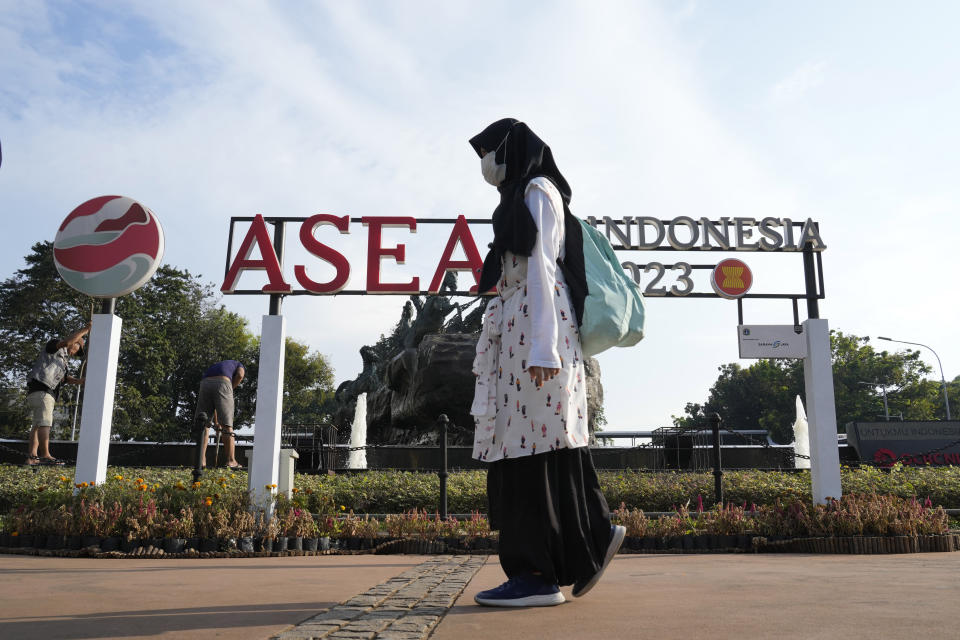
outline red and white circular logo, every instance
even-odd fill
[[[156,216],[147,208],[130,198],[121,196],[101,196],[81,204],[69,214],[60,227],[54,242],[54,260],[59,273],[70,286],[87,295],[106,298],[123,296],[134,291],[147,282],[159,266],[164,251],[164,235]]]
[[[873,461],[883,467],[892,467],[898,460],[898,454],[887,448],[879,448],[874,454],[874,459]]]
[[[737,299],[748,292],[752,284],[752,273],[749,267],[743,262],[737,259],[730,258],[723,260],[716,265],[711,275],[711,283],[715,292],[722,297],[730,299]]]

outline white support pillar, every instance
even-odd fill
[[[93,482],[99,484],[105,481],[111,431],[122,320],[114,314],[94,314],[92,320],[89,345],[90,349],[87,364],[74,483]]]
[[[279,459],[279,475],[277,495],[284,494],[288,499],[292,498],[295,481],[295,474],[296,460],[300,457],[295,449],[281,449]]]
[[[273,492],[266,485],[276,485],[278,481],[285,347],[285,318],[281,315],[265,315],[262,320],[257,395],[253,457],[249,473],[249,491],[253,505],[265,510],[268,517],[273,517]]]
[[[828,323],[826,319],[807,319],[803,324],[807,350],[804,362],[804,375],[809,433],[811,464],[812,496],[814,503],[824,504],[828,497],[840,498],[842,494],[833,379],[832,374],[831,351]]]

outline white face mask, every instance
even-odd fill
[[[481,167],[483,176],[486,181],[493,186],[497,186],[504,180],[506,171],[506,165],[496,163],[496,151],[490,151],[481,158]]]
[[[489,152],[482,157],[481,162],[481,168],[484,179],[490,184],[497,187],[505,179],[506,167],[505,163],[500,164],[496,163],[496,153],[505,143],[510,134],[508,133],[498,146],[496,150]]]

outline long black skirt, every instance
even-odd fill
[[[601,566],[610,540],[610,515],[587,446],[573,449],[562,449],[520,458],[499,460],[489,465],[487,481],[490,525],[500,532],[499,553],[501,566],[508,577],[539,572],[547,580],[563,586],[593,576]]]

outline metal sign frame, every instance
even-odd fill
[[[836,419],[828,322],[819,317],[819,300],[825,297],[821,252],[827,247],[819,237],[819,225],[810,218],[802,223],[787,219],[765,218],[759,222],[749,218],[734,218],[735,248],[729,242],[730,218],[717,221],[701,218],[703,241],[701,248],[695,248],[698,222],[686,216],[670,221],[633,217],[617,220],[607,217],[603,219],[608,239],[613,234],[630,243],[630,224],[637,222],[641,245],[644,226],[652,223],[658,230],[655,246],[629,246],[611,243],[615,251],[644,251],[802,253],[805,289],[804,293],[746,293],[737,297],[739,325],[743,325],[743,299],[792,299],[795,331],[803,333],[805,342],[804,373],[810,431],[812,497],[817,504],[842,494],[836,434]],[[263,431],[255,441],[249,480],[250,493],[254,501],[272,515],[273,495],[256,488],[276,485],[283,386],[285,319],[281,314],[282,298],[291,295],[437,295],[432,292],[400,292],[345,290],[327,293],[316,293],[305,289],[274,292],[253,289],[237,290],[232,288],[243,267],[239,267],[228,290],[222,292],[229,295],[270,295],[269,315],[264,316],[260,355],[262,380],[258,387],[256,423]],[[286,222],[305,222],[307,217],[248,217],[231,217],[224,276],[224,289],[231,271],[234,229],[238,222],[249,222],[262,225],[253,229],[263,243],[268,240],[263,224],[273,224],[272,256],[282,268]],[[403,218],[416,224],[492,224],[490,219]],[[663,290],[663,298],[725,298],[717,293],[674,292]],[[663,271],[677,267],[685,271],[715,269],[717,265],[678,263],[660,266]],[[676,237],[676,226],[688,226],[691,239],[687,247]],[[744,228],[752,224],[767,241],[746,242],[753,234]],[[798,307],[800,298],[806,300],[807,318],[801,326]],[[642,265],[620,264],[632,270],[635,280],[639,269],[648,267],[652,261]],[[364,223],[364,218],[340,216],[347,223]],[[468,291],[452,291],[441,295],[478,296]],[[669,246],[661,246],[667,224],[670,230]],[[782,237],[770,228],[779,224],[786,232]],[[802,226],[798,241],[794,241],[793,226]],[[722,246],[710,246],[710,238],[723,240]],[[616,224],[627,224],[627,234],[622,233]],[[250,247],[249,232],[241,246]],[[597,219],[587,218],[590,225],[597,227]],[[722,236],[716,225],[722,225]]]
[[[758,250],[759,253],[803,253],[805,291],[801,293],[747,293],[737,298],[738,304],[739,324],[743,324],[742,299],[785,299],[793,301],[794,325],[799,326],[798,300],[807,300],[808,317],[818,318],[818,300],[825,298],[825,292],[821,251],[814,251],[809,245],[799,251],[782,248]],[[303,289],[297,289],[281,294],[268,294],[259,289],[236,289],[224,295],[269,295],[274,296],[329,295],[438,295],[429,291],[371,294],[364,290],[354,289],[328,294],[319,294]],[[693,248],[679,249],[669,245],[652,248],[636,248],[610,242],[616,252],[653,252],[754,253],[743,249],[712,248],[708,251]],[[282,264],[286,223],[303,223],[309,217],[263,217],[265,222],[274,226],[274,251]],[[668,270],[688,267],[692,270],[713,270],[717,264],[697,264],[681,263],[663,264],[650,262],[643,263],[623,262],[623,267],[632,271],[636,281],[636,271],[648,269],[651,264],[657,264]],[[230,269],[237,223],[252,222],[256,219],[252,216],[232,216],[230,222],[224,273],[225,279]],[[646,297],[669,298],[705,298],[726,299],[714,292],[693,292],[682,294],[667,290],[664,294]],[[457,218],[415,218],[416,224],[456,224]],[[606,218],[601,224],[596,218],[588,217],[587,222],[596,228],[608,221],[617,224],[627,224],[626,220]],[[466,218],[467,224],[493,224],[489,218]],[[478,296],[468,291],[458,290],[443,293],[449,296]],[[349,223],[362,223],[362,217],[349,217]],[[790,220],[791,227],[803,227],[803,222]],[[670,224],[670,220],[660,220],[660,224]],[[720,221],[709,221],[719,225]],[[814,223],[818,231],[820,225]]]

